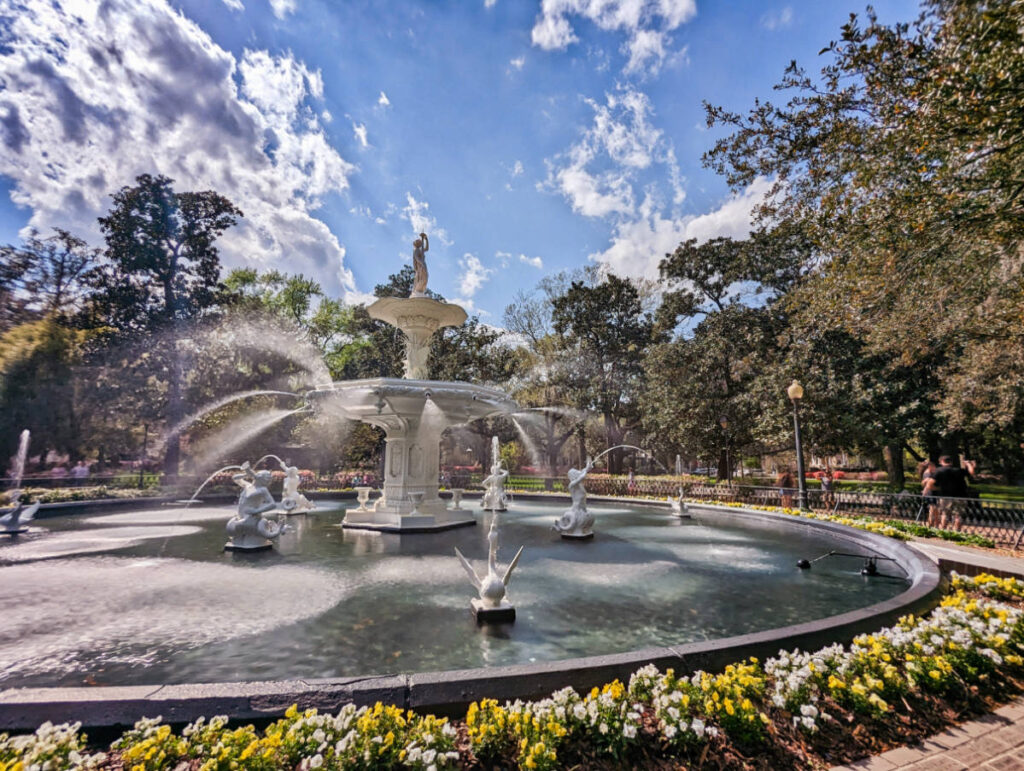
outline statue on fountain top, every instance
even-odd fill
[[[570,468],[568,472],[569,483],[568,487],[572,506],[551,526],[565,538],[585,539],[593,536],[592,528],[594,521],[594,515],[588,512],[586,505],[586,492],[583,481],[593,466],[593,462],[589,457],[583,469]]]
[[[415,275],[412,290],[410,297],[427,297],[426,293],[428,278],[428,273],[426,263],[425,254],[429,249],[429,241],[426,233],[421,232],[420,237],[413,242],[413,264]]]

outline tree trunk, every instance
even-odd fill
[[[905,472],[903,450],[902,442],[898,441],[886,446],[884,451],[887,471],[889,482],[889,486],[892,490],[901,491],[905,488]]]
[[[717,465],[717,478],[720,480],[726,480],[730,479],[729,466],[729,462],[727,450],[724,448],[720,450]]]

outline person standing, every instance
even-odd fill
[[[789,468],[785,468],[779,474],[776,481],[780,492],[781,504],[783,508],[793,508],[794,480],[794,476]]]
[[[71,477],[75,480],[75,486],[83,486],[90,475],[90,468],[84,459],[80,459],[76,465],[71,471]]]
[[[964,461],[964,468],[954,464],[952,456],[941,456],[937,467],[933,473],[930,484],[926,490],[926,495],[931,494],[938,496],[939,527],[945,529],[951,519],[953,530],[959,530],[962,526],[962,508],[966,503],[965,499],[969,496],[968,485],[973,479],[976,466],[975,461]]]
[[[825,508],[829,509],[833,508],[835,504],[834,493],[834,481],[831,470],[826,468],[820,478],[820,482],[822,494],[822,501]]]

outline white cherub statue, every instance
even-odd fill
[[[594,515],[588,512],[586,505],[586,492],[583,481],[593,466],[593,462],[589,457],[583,469],[572,468],[568,472],[569,483],[568,487],[571,500],[571,507],[554,523],[553,528],[566,538],[585,539],[593,536],[592,528],[594,521]]]
[[[225,546],[225,550],[240,551],[253,551],[269,549],[273,546],[272,541],[288,530],[286,523],[263,518],[262,514],[277,508],[277,504],[267,488],[273,478],[271,472],[266,470],[253,472],[247,461],[243,466],[241,473],[233,475],[232,480],[242,488],[240,495],[236,514],[227,524],[227,530],[230,540]]]
[[[305,513],[315,508],[315,504],[307,499],[304,495],[299,492],[301,480],[297,466],[288,466],[284,468],[285,474],[281,507],[289,514],[298,514]]]

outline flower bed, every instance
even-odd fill
[[[0,771],[22,771],[31,767],[133,770],[192,769],[418,769],[516,767],[525,769],[586,768],[669,768],[681,763],[723,768],[814,768],[847,761],[931,734],[965,714],[976,713],[1021,690],[1024,671],[1024,582],[984,575],[972,579],[954,575],[951,592],[927,617],[906,616],[892,627],[814,652],[784,651],[763,663],[753,659],[731,665],[720,673],[698,672],[685,676],[647,666],[634,673],[627,684],[616,681],[582,695],[566,688],[541,701],[505,703],[487,699],[470,706],[464,721],[455,722],[383,705],[359,708],[349,705],[333,716],[290,708],[283,718],[262,729],[229,726],[225,718],[201,719],[177,732],[157,719],[144,719],[112,745],[109,753],[89,754],[78,725],[42,726],[33,736],[0,737]]]

